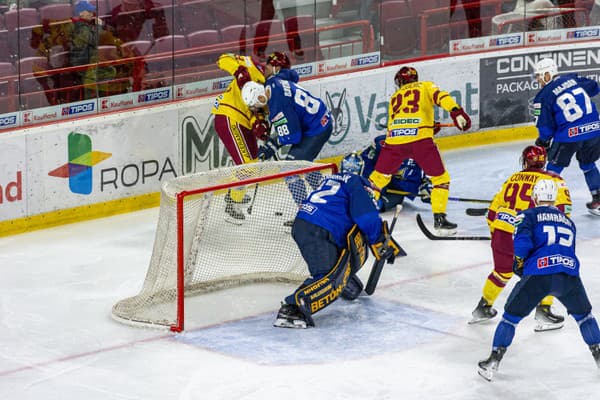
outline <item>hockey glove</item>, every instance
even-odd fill
[[[374,256],[378,261],[384,259],[389,263],[393,263],[396,255],[400,254],[400,247],[390,234],[388,224],[387,226],[387,221],[383,221],[382,226],[382,233],[379,238],[378,241],[370,245],[371,250]]]
[[[513,264],[512,269],[514,273],[520,277],[522,277],[523,273],[523,268],[524,260],[522,257],[514,256]]]
[[[545,140],[542,139],[538,137],[535,142],[535,145],[538,146],[545,148],[547,151],[551,146],[551,139]]]
[[[433,134],[434,136],[438,134],[441,130],[441,123],[436,121],[435,123],[434,121]]]
[[[471,121],[469,116],[464,111],[461,107],[456,107],[449,113],[456,127],[463,131],[468,130],[471,126]]]
[[[239,66],[237,70],[234,73],[234,78],[235,78],[239,88],[241,89],[245,84],[246,83],[250,81],[251,79],[249,72],[245,66]]]
[[[252,127],[252,132],[256,138],[261,140],[266,141],[269,139],[270,128],[269,123],[265,120],[256,119]]]
[[[258,151],[258,158],[262,161],[268,160],[274,157],[278,149],[278,147],[277,143],[274,139],[270,138],[269,138],[265,144],[266,145],[260,146],[260,147]]]
[[[433,187],[431,181],[428,177],[424,177],[418,189],[418,194],[421,198],[421,202],[429,204],[431,203],[431,192]]]

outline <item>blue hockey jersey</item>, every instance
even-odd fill
[[[389,189],[411,193],[418,193],[420,185],[425,176],[421,168],[417,165],[415,161],[411,159],[404,160],[397,172],[393,174],[390,183],[382,190],[382,195]],[[367,179],[374,169],[380,152],[383,140],[385,140],[386,135],[380,135],[375,138],[373,144],[361,152],[360,155],[364,162],[364,167],[361,175]],[[416,197],[414,196],[405,196],[412,200]]]
[[[315,136],[324,132],[332,122],[330,114],[324,102],[294,82],[279,77],[281,73],[270,77],[266,81],[267,90],[270,90],[270,96],[268,101],[269,117],[274,130],[277,134],[280,145],[298,144],[304,136]]]
[[[365,188],[370,186],[368,181],[359,175],[353,174],[333,174],[325,179],[321,184],[318,189],[311,193],[302,204],[296,217],[302,219],[327,230],[332,234],[340,248],[346,248],[346,233],[356,224],[366,237],[369,243],[376,243],[382,232],[382,222],[373,199]]]
[[[600,135],[600,120],[596,105],[589,99],[600,92],[598,82],[575,74],[566,74],[556,77],[539,91],[533,100],[536,119],[536,126],[539,132],[539,137],[544,140],[554,139],[555,143],[576,142],[593,138]]]
[[[579,261],[575,254],[576,228],[572,221],[565,214],[555,207],[541,206],[522,211],[516,216],[514,239],[514,255],[524,259],[523,275],[547,275],[561,272],[575,276],[579,276]]]

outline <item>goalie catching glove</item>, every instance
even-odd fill
[[[463,131],[468,130],[471,126],[471,122],[470,118],[461,107],[456,107],[449,113],[456,127]]]
[[[268,139],[264,145],[260,146],[259,150],[258,151],[258,158],[262,161],[268,160],[274,157],[279,147],[277,143],[274,139],[270,138],[268,138]]]
[[[395,258],[400,252],[400,247],[391,235],[388,226],[387,221],[383,221],[382,226],[382,233],[379,238],[377,242],[371,244],[370,247],[373,254],[378,261],[384,259],[386,259],[388,263],[393,263]]]

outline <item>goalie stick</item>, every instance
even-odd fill
[[[420,229],[427,238],[431,240],[491,240],[491,238],[487,236],[439,236],[434,234],[430,231],[428,229],[425,225],[419,213],[417,213],[416,218],[417,223]]]
[[[375,261],[372,268],[365,288],[365,292],[369,295],[373,294],[375,290],[377,285],[385,262],[387,261],[391,263],[391,257],[393,257],[393,249],[388,249],[388,254]],[[396,207],[395,213],[390,226],[389,231],[390,235],[392,234],[395,224],[402,209],[402,205],[398,204]],[[398,256],[406,256],[407,254],[402,247],[398,244],[399,250]]]

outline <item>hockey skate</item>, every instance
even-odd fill
[[[586,203],[586,206],[589,212],[594,215],[599,216],[600,216],[600,194],[594,194],[591,202]]]
[[[506,351],[506,347],[499,347],[491,352],[490,356],[485,360],[479,361],[478,366],[479,366],[478,373],[479,375],[488,381],[491,381],[493,376],[494,372],[498,370],[499,364],[502,359],[504,354]]]
[[[434,213],[434,228],[440,236],[451,236],[456,234],[457,230],[457,224],[452,223],[447,220],[445,213]]]
[[[225,201],[226,205],[225,210],[226,214],[225,216],[225,220],[230,223],[237,225],[241,225],[245,218],[245,213],[243,212],[241,207],[244,203],[246,199],[245,198],[240,202],[235,202],[230,196],[228,192],[225,197]]]
[[[300,310],[297,305],[290,305],[283,302],[279,311],[273,326],[286,328],[305,329],[308,327],[308,324],[305,317]]]
[[[493,318],[497,315],[497,310],[490,305],[488,305],[487,301],[482,297],[476,307],[472,313],[473,318],[467,323],[471,324],[475,324],[489,320]]]
[[[564,317],[553,313],[549,305],[538,305],[536,308],[535,319],[537,323],[536,327],[533,329],[537,332],[540,332],[550,330],[554,330],[562,328],[564,324]]]
[[[595,361],[598,368],[600,368],[600,344],[596,344],[589,346],[590,351],[591,351]]]

